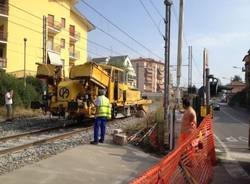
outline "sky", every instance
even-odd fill
[[[216,77],[220,78],[223,84],[230,83],[230,78],[235,75],[239,75],[244,79],[244,73],[239,69],[244,66],[242,60],[250,48],[250,18],[249,14],[250,4],[250,0],[184,0],[184,33],[183,54],[183,65],[188,64],[188,45],[192,45],[194,58],[193,63],[193,83],[198,87],[202,85],[202,57],[204,48],[208,48],[210,73]],[[141,0],[154,20],[154,25],[139,0],[83,0],[100,12],[112,22],[121,28],[152,52],[150,52],[123,34],[104,19],[83,3],[79,1],[77,8],[98,28],[88,33],[89,40],[95,41],[109,49],[104,49],[89,42],[88,45],[89,55],[93,57],[103,57],[121,54],[122,55],[129,55],[130,59],[141,57],[148,57],[163,61],[164,57],[164,41],[159,31],[164,34],[165,28],[163,19],[165,12],[164,0]],[[171,28],[171,48],[170,59],[171,65],[176,65],[177,61],[178,20],[179,4],[179,0],[173,0]],[[187,87],[187,67],[183,66],[182,71],[181,84]],[[130,47],[130,49],[119,43],[99,30],[99,28],[125,43]],[[175,82],[176,68],[172,66],[171,71]],[[238,68],[232,68],[237,65]]]

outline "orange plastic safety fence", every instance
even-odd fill
[[[157,164],[143,173],[142,175],[130,182],[132,184],[180,184],[184,183],[205,184],[210,182],[212,178],[213,172],[213,165],[215,165],[216,158],[215,155],[214,138],[213,133],[212,120],[210,116],[206,116],[198,128],[182,143],[178,147],[165,157]]]

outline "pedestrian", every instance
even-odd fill
[[[181,130],[180,135],[178,141],[178,145],[182,144],[194,131],[197,127],[197,119],[195,110],[192,107],[190,103],[189,99],[185,98],[183,100],[183,107],[185,110],[184,114],[182,118]]]
[[[111,107],[109,99],[105,96],[106,92],[106,90],[104,89],[99,89],[98,93],[99,93],[97,98],[95,101],[96,111],[96,115],[94,125],[94,141],[91,141],[91,144],[98,144],[98,142],[103,143],[105,139],[106,124],[107,120],[107,119],[111,119]],[[99,126],[101,130],[101,137],[99,140]]]
[[[13,90],[11,89],[9,89],[5,95],[5,102],[7,114],[5,115],[7,116],[6,121],[12,121],[13,115],[13,111],[12,107],[13,103],[12,97],[13,99]]]

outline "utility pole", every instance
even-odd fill
[[[26,46],[27,38],[24,38],[24,88],[26,88]]]
[[[47,28],[46,30],[47,24],[47,20],[46,16],[43,16],[43,63],[46,64],[47,64],[47,42],[46,44],[47,36]]]
[[[208,49],[204,48],[203,53],[203,78],[204,94],[203,105],[206,105],[204,106],[208,105],[207,101],[208,103],[207,88],[208,88],[207,83],[207,76],[208,78],[207,74],[208,64],[208,59],[207,50]]]
[[[206,81],[206,100],[207,110],[207,114],[210,113],[209,100],[210,102],[210,89],[209,78],[209,74],[210,76],[208,61],[209,63],[208,56],[208,52],[206,48],[205,50],[205,57],[206,55],[205,60],[206,58],[205,65]]]
[[[168,112],[169,108],[170,86],[170,47],[170,40],[171,16],[171,12],[172,0],[165,0],[164,2],[166,7],[165,24],[165,38],[164,36],[165,44],[165,60],[164,71],[165,69],[164,78],[164,116],[165,124],[168,125],[169,123]],[[170,149],[173,149],[173,144],[171,141],[171,137],[175,136],[171,133],[171,129],[170,131]]]
[[[188,89],[189,91],[187,92],[191,93],[192,85],[192,58],[193,60],[192,51],[192,46],[188,46]]]
[[[182,57],[183,38],[183,33],[184,17],[184,0],[180,0],[179,11],[179,22],[178,39],[178,45],[177,62],[177,85],[176,94],[178,106],[179,106],[180,102],[180,85],[181,73]]]

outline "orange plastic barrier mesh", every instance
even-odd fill
[[[193,134],[174,150],[166,156],[157,164],[143,173],[142,175],[132,181],[131,180],[131,184],[165,184],[169,183],[178,184],[186,183],[203,184],[209,183],[212,179],[213,171],[213,165],[215,165],[216,158],[215,157],[215,152],[213,130],[211,116],[206,116],[200,125]]]

